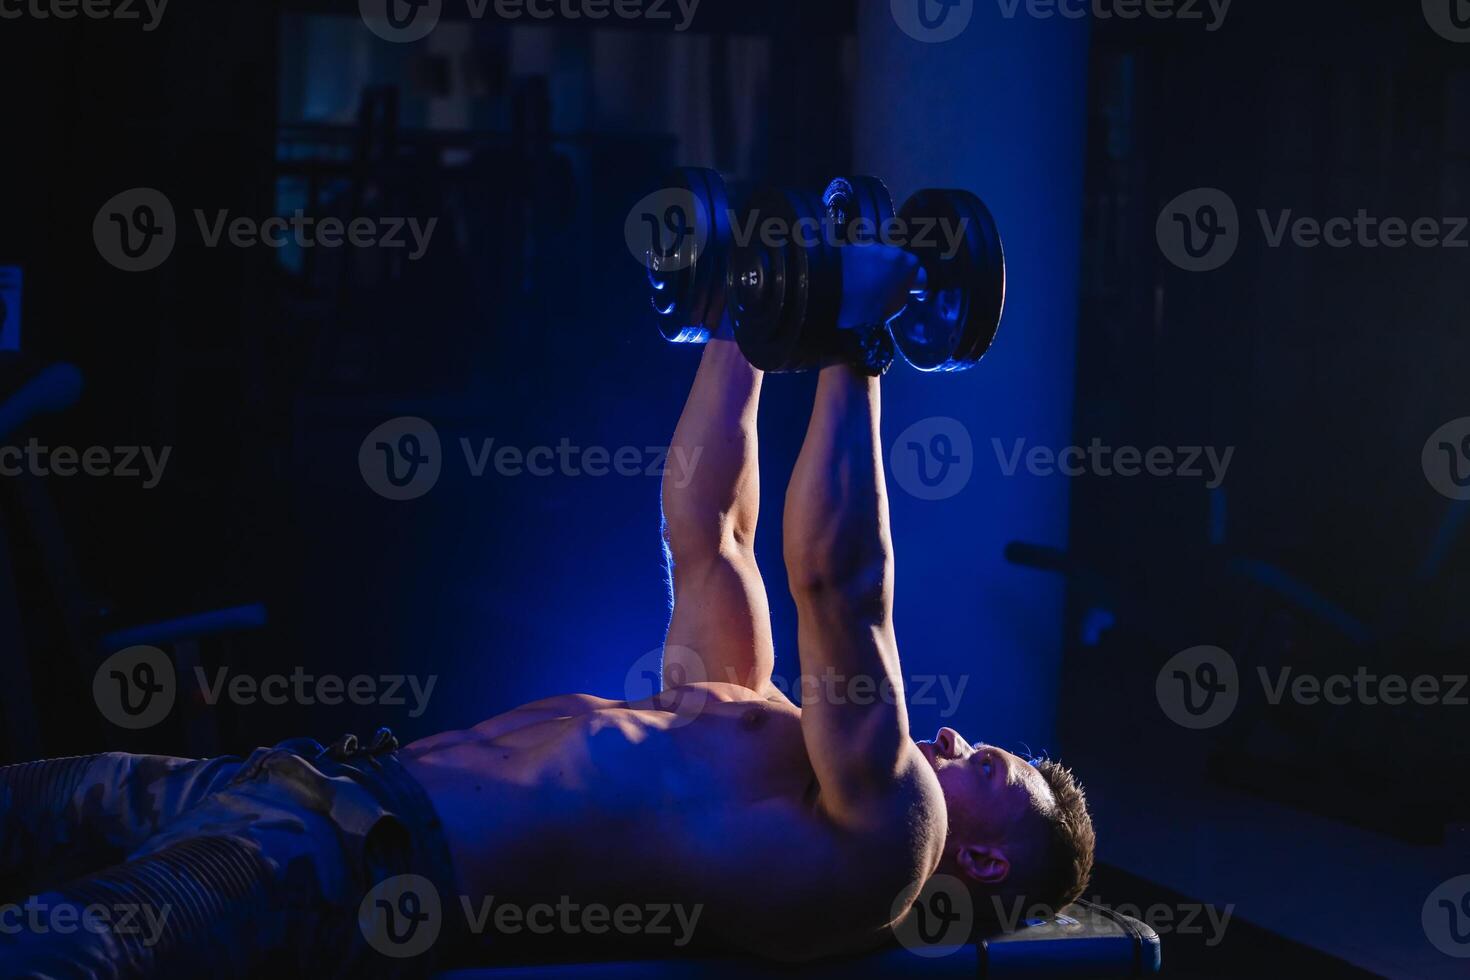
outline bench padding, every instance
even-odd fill
[[[636,980],[651,977],[673,980],[704,978],[739,980],[755,975],[795,975],[826,980],[897,977],[1013,980],[1065,980],[1082,977],[1091,980],[1123,980],[1155,974],[1160,970],[1161,954],[1159,936],[1143,922],[1087,902],[1078,902],[1054,918],[1036,921],[941,956],[924,957],[897,946],[855,959],[789,969],[740,959],[681,959],[621,961],[461,970],[444,974],[439,980]]]

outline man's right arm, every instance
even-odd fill
[[[879,803],[907,793],[938,794],[926,762],[910,739],[893,617],[894,559],[880,435],[880,381],[840,364],[822,369],[807,435],[788,488],[784,524],[784,548],[790,586],[799,613],[799,648],[803,676],[803,733],[825,807],[841,822],[850,825],[881,819]],[[843,249],[844,295],[839,319],[842,324],[879,323],[902,307],[914,274],[913,258],[895,249],[868,246]]]
[[[811,424],[787,492],[784,547],[790,588],[797,607],[804,737],[826,806],[838,809],[844,817],[867,812],[876,798],[888,792],[915,754],[903,705],[902,680],[892,619],[893,559],[878,437],[878,382],[841,365],[822,370]]]

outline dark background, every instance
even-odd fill
[[[1179,22],[979,20],[987,39],[921,46],[897,33],[884,3],[703,3],[689,33],[646,22],[507,24],[448,16],[430,41],[395,46],[374,37],[349,2],[210,4],[174,0],[155,32],[111,21],[0,20],[0,263],[24,272],[23,342],[0,372],[5,394],[51,363],[75,364],[86,381],[80,402],[10,435],[13,444],[173,447],[166,480],[27,478],[0,480],[0,652],[5,664],[0,756],[7,760],[114,749],[194,755],[388,724],[407,739],[465,725],[537,697],[574,689],[619,697],[668,620],[655,478],[471,476],[457,443],[654,447],[668,442],[696,357],[660,341],[621,232],[628,209],[676,162],[720,168],[741,188],[769,182],[817,187],[833,174],[895,161],[899,199],[925,182],[965,184],[986,197],[1011,245],[1010,305],[995,352],[963,378],[919,376],[901,364],[887,384],[886,438],[929,415],[960,417],[973,434],[976,469],[994,470],[991,441],[1236,448],[1222,489],[1183,479],[980,477],[954,499],[928,504],[894,490],[905,667],[969,684],[956,718],[915,705],[917,731],[942,723],[1075,761],[1098,806],[1103,858],[1135,904],[1153,887],[1225,906],[1257,927],[1389,975],[1433,975],[1453,962],[1425,945],[1418,910],[1430,887],[1467,868],[1467,707],[1267,704],[1254,671],[1456,675],[1470,664],[1464,505],[1434,492],[1419,461],[1426,438],[1466,409],[1468,249],[1268,248],[1254,214],[1432,216],[1470,215],[1470,48],[1434,34],[1417,4],[1237,2],[1218,32]],[[240,673],[406,674],[438,678],[427,713],[381,705],[201,706],[188,695],[164,725],[125,733],[101,717],[90,687],[113,630],[208,610],[260,605],[265,625],[186,640],[183,658]],[[192,210],[264,217],[300,208],[319,214],[439,217],[429,253],[419,262],[372,253],[204,247]],[[795,624],[779,559],[779,501],[811,401],[809,376],[770,380],[761,423],[767,515],[759,537],[784,677],[796,674]],[[1205,275],[1176,269],[1160,251],[1153,226],[1165,203],[1196,186],[1226,189],[1241,210],[1242,245],[1229,265]],[[444,477],[428,497],[399,504],[373,494],[355,463],[366,433],[400,415],[430,419],[445,443]],[[103,201],[140,185],[165,192],[179,214],[180,244],[160,269],[129,275],[102,260],[90,230]],[[1153,685],[1171,655],[1203,643],[1230,650],[1246,682],[1230,721],[1202,733],[1171,725]],[[1238,965],[1180,935],[1200,974],[1254,968],[1288,955],[1252,933],[1230,945]],[[1010,541],[1048,548],[1065,576],[1006,560]]]

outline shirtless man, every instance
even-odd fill
[[[1092,829],[1079,787],[1060,765],[1027,760],[944,727],[931,742],[910,739],[893,618],[894,561],[879,435],[880,381],[839,362],[820,371],[815,407],[784,501],[784,556],[798,615],[804,703],[798,707],[772,685],[773,647],[767,597],[753,550],[759,507],[756,420],[762,375],[742,357],[726,323],[707,345],[671,448],[701,461],[687,485],[666,477],[662,500],[675,603],[665,646],[663,693],[636,703],[573,694],[528,705],[460,733],[444,734],[409,746],[402,756],[441,814],[465,894],[513,896],[522,904],[566,892],[612,905],[633,895],[703,907],[700,926],[734,947],[781,959],[803,959],[869,947],[887,938],[895,907],[905,911],[936,870],[966,882],[987,906],[995,896],[1060,908],[1082,893],[1092,862]],[[913,261],[897,249],[845,249],[842,328],[882,322],[906,301]],[[864,699],[823,696],[822,677],[869,679],[899,696]]]
[[[426,967],[427,957],[396,959],[363,935],[379,928],[409,936],[424,899],[374,894],[404,876],[427,881],[448,920],[492,897],[500,905],[671,903],[694,910],[703,943],[798,961],[882,944],[936,872],[963,883],[981,916],[998,901],[1060,908],[1081,894],[1091,869],[1094,837],[1082,793],[1066,769],[940,730],[931,742],[910,739],[893,618],[894,559],[879,439],[879,380],[839,361],[820,370],[814,412],[786,497],[784,555],[799,618],[799,654],[804,678],[864,679],[888,697],[834,697],[819,683],[804,684],[800,707],[775,689],[768,601],[753,551],[759,504],[755,416],[763,376],[741,357],[726,324],[708,344],[674,439],[674,451],[703,451],[691,482],[666,481],[662,501],[675,604],[665,646],[662,693],[637,703],[572,694],[530,704],[464,731],[441,734],[401,749],[386,730],[365,745],[346,737],[328,748],[301,739],[239,759],[189,760],[117,754],[0,768],[0,901],[29,896],[27,908],[79,910],[124,897],[148,932],[139,937],[116,926],[81,936],[0,917],[0,955],[19,976],[67,976],[294,975],[364,975]],[[914,264],[899,251],[876,247],[845,250],[841,329],[874,335],[905,299]]]

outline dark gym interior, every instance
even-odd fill
[[[670,619],[657,468],[693,379],[699,350],[660,337],[644,268],[625,240],[630,211],[677,165],[718,170],[738,196],[769,185],[820,191],[836,174],[877,174],[900,203],[924,187],[966,188],[983,198],[1005,243],[1006,307],[992,348],[971,370],[926,374],[899,360],[882,382],[900,643],[915,733],[949,725],[1018,752],[1044,752],[1075,767],[1094,809],[1099,864],[1084,898],[1147,923],[1157,932],[1165,977],[1463,977],[1470,951],[1470,400],[1461,374],[1470,363],[1470,7],[1462,0],[1131,3],[1127,0],[708,0],[645,16],[588,16],[583,2],[544,3],[545,17],[447,0],[427,37],[395,40],[354,0],[133,3],[133,17],[63,13],[66,0],[0,0],[0,443],[20,449],[0,478],[0,764],[111,751],[202,758],[388,726],[406,743],[569,690],[620,699],[662,643]],[[770,374],[760,415],[763,516],[754,545],[771,601],[777,684],[800,673],[779,506],[812,409],[814,373]],[[125,728],[99,707],[98,667],[138,644],[165,650],[181,683],[171,711],[154,725]],[[394,499],[366,475],[373,433],[404,418],[427,420],[440,441],[438,482],[415,499]],[[239,245],[230,222],[298,215],[397,230],[401,248]],[[110,203],[158,194],[173,211],[171,251],[146,269],[105,242]],[[398,698],[220,697],[194,678],[400,678]],[[901,468],[907,451],[954,427],[962,484],[930,494]],[[928,5],[969,22],[955,38],[917,37],[905,11]],[[1229,711],[1192,715],[1188,678],[1223,685]],[[501,447],[546,448],[547,470],[484,465]],[[1174,226],[1191,215],[1231,243],[1204,256]],[[457,976],[522,976],[490,961]],[[778,967],[719,961],[746,976]]]

